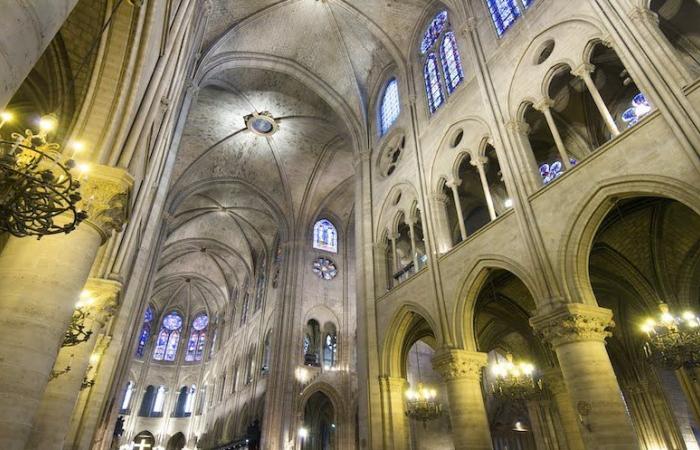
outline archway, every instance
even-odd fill
[[[495,450],[516,449],[524,450],[566,448],[569,444],[562,431],[563,426],[558,406],[567,402],[567,398],[553,398],[551,389],[539,389],[534,383],[531,395],[524,397],[512,397],[504,395],[496,389],[497,377],[494,370],[499,364],[503,364],[511,357],[515,363],[525,362],[534,366],[533,382],[543,379],[544,386],[555,378],[557,371],[555,357],[534,334],[528,319],[535,313],[536,307],[533,297],[524,283],[514,273],[501,269],[491,269],[485,279],[476,299],[473,316],[474,337],[478,351],[488,354],[488,365],[483,376],[483,388],[493,447]]]
[[[680,315],[687,310],[698,312],[700,306],[700,217],[688,207],[674,200],[656,197],[635,197],[617,201],[598,227],[589,255],[589,273],[592,290],[598,305],[612,310],[616,324],[607,346],[611,362],[637,432],[640,447],[644,449],[659,448],[698,448],[700,437],[697,385],[691,380],[696,378],[695,370],[669,368],[652,364],[645,353],[644,347],[647,336],[640,327],[649,318],[659,318],[659,304],[666,303],[673,314]]]
[[[155,445],[155,439],[152,433],[148,432],[150,431],[143,430],[134,437],[132,447],[136,450],[145,450],[152,449]]]
[[[178,432],[171,437],[168,441],[166,446],[166,450],[181,450],[185,447],[186,443],[186,438],[182,432]]]
[[[650,0],[649,5],[650,10],[657,14],[660,31],[676,50],[683,61],[695,74],[700,73],[700,34],[696,25],[700,20],[700,6],[697,2],[682,0]]]
[[[332,403],[328,396],[319,391],[313,394],[307,401],[304,408],[304,412],[303,429],[306,431],[302,437],[302,450],[333,450],[337,448],[336,441],[336,413]]]

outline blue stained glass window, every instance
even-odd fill
[[[464,77],[460,56],[458,50],[454,34],[452,31],[445,33],[440,49],[441,58],[444,72],[447,83],[448,92],[451,94],[462,81]]]
[[[313,237],[313,248],[330,252],[337,253],[338,249],[337,245],[338,235],[336,228],[328,219],[321,219],[314,224]]]
[[[540,174],[543,180],[543,184],[546,185],[558,178],[564,173],[564,167],[560,160],[556,160],[550,164],[546,163],[542,164],[539,168]],[[577,160],[570,158],[570,162],[572,166],[576,165]]]
[[[185,362],[201,361],[206,343],[207,328],[209,320],[207,314],[199,314],[193,321],[189,340],[185,357]]]
[[[174,361],[176,357],[180,336],[180,332],[183,321],[181,316],[176,312],[171,312],[163,318],[160,332],[159,332],[154,351],[153,358],[155,360]]]
[[[518,0],[487,0],[487,4],[494,24],[496,28],[498,35],[502,36],[505,31],[517,20],[521,13],[516,1]]]
[[[535,1],[533,0],[522,0],[522,2],[525,8],[527,8]]]
[[[440,81],[438,68],[437,59],[434,53],[430,53],[427,58],[424,67],[424,75],[426,90],[430,112],[433,113],[443,104],[444,100],[443,93]]]
[[[140,335],[136,352],[136,357],[143,358],[146,346],[150,337],[151,333],[151,323],[153,319],[154,315],[153,308],[149,305],[146,310],[144,314],[144,319]]]
[[[631,107],[623,112],[621,118],[626,123],[628,128],[629,128],[637,124],[640,119],[649,113],[652,109],[651,105],[644,95],[645,94],[639,93],[632,98]]]
[[[400,103],[398,86],[398,82],[396,78],[392,78],[387,84],[381,101],[379,122],[380,126],[380,134],[384,136],[398,118],[400,113]]]
[[[440,35],[444,30],[447,24],[448,16],[446,11],[442,11],[437,14],[425,32],[421,44],[421,54],[426,54],[435,44],[438,40]]]

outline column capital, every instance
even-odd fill
[[[527,122],[520,120],[510,120],[505,124],[507,129],[512,132],[519,135],[525,136],[529,135],[531,131],[531,127]]]
[[[88,216],[86,222],[98,230],[104,241],[108,239],[113,231],[120,231],[128,219],[129,195],[134,183],[133,177],[125,170],[121,168],[98,165],[92,165],[89,174],[80,179],[82,199],[78,206],[87,212]]]
[[[470,162],[472,166],[477,167],[482,167],[488,162],[488,158],[485,156],[481,155],[473,158],[472,157]]]
[[[628,16],[632,21],[641,22],[657,25],[659,24],[659,20],[658,15],[649,9],[644,7],[639,6],[635,6],[628,11]]]
[[[553,105],[554,103],[552,99],[546,98],[544,98],[540,100],[533,104],[533,108],[534,108],[539,111],[544,113],[544,112],[549,110]]]
[[[611,330],[615,325],[612,319],[612,310],[578,303],[564,305],[550,312],[530,318],[530,324],[543,340],[549,343],[554,347],[573,342],[594,341],[604,342],[605,338],[611,336]]]
[[[356,170],[360,166],[365,162],[370,160],[371,156],[371,151],[369,150],[362,150],[355,154],[354,158],[353,159],[353,166]]]
[[[84,307],[89,317],[99,323],[103,326],[112,315],[119,302],[119,297],[122,288],[122,284],[116,281],[97,278],[89,278],[85,285],[84,290],[89,299],[87,303]]]
[[[593,73],[595,69],[595,65],[588,63],[583,63],[578,66],[575,69],[571,70],[571,74],[582,79],[589,78],[592,73]]]
[[[387,239],[390,241],[394,241],[398,239],[399,235],[398,233],[394,232],[388,232],[387,235]]]
[[[464,38],[468,37],[472,31],[476,31],[477,27],[477,21],[475,17],[468,17],[465,21],[461,31]]]
[[[480,380],[482,373],[482,369],[487,365],[487,353],[475,352],[458,349],[445,348],[437,351],[432,360],[433,367],[446,381],[450,381],[460,379],[473,379]]]
[[[446,186],[452,189],[454,189],[461,185],[462,180],[460,179],[450,178],[452,179],[448,179],[445,184]]]
[[[439,204],[447,204],[448,200],[448,196],[441,192],[434,192],[430,194],[430,196],[431,200]]]

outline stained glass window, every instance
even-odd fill
[[[447,89],[451,94],[462,81],[464,77],[460,56],[458,51],[454,33],[452,31],[445,33],[440,49],[441,59],[446,80]]]
[[[188,343],[185,359],[186,362],[201,361],[206,344],[208,320],[208,316],[205,314],[200,314],[195,317],[192,323],[190,337]]]
[[[255,301],[254,310],[256,311],[260,309],[264,298],[266,281],[266,262],[263,254],[262,259],[260,266],[258,270],[258,274],[256,282],[256,286]]]
[[[241,310],[241,319],[240,324],[243,325],[246,323],[249,306],[249,295],[246,291],[244,298]]]
[[[325,369],[329,369],[335,366],[337,354],[337,338],[335,333],[330,333],[325,336],[323,352],[323,361]]]
[[[522,2],[525,8],[527,8],[532,4],[534,0],[522,0]]]
[[[385,88],[381,102],[379,122],[381,136],[385,135],[400,115],[400,103],[398,86],[398,82],[396,78],[392,78],[387,84]]]
[[[426,54],[435,44],[438,41],[439,37],[447,25],[448,20],[447,11],[442,11],[437,14],[425,32],[421,44],[421,54]]]
[[[154,317],[154,312],[153,308],[149,305],[146,310],[144,314],[144,319],[136,351],[136,358],[143,358],[146,346],[150,337],[151,331],[151,323]]]
[[[134,384],[132,381],[128,381],[126,387],[125,393],[123,399],[120,409],[120,412],[125,412],[129,410],[131,400],[133,393],[134,388]]]
[[[153,359],[160,361],[174,361],[176,357],[183,320],[179,313],[173,311],[163,318],[161,328],[156,342],[156,346],[154,350]]]
[[[430,112],[433,113],[443,104],[444,100],[436,58],[434,53],[430,53],[427,57],[424,68],[424,74],[426,90]]]
[[[196,395],[196,385],[191,385],[188,391],[186,400],[184,408],[184,412],[186,416],[190,416],[192,414],[194,407]]]
[[[499,37],[517,20],[521,13],[519,8],[515,0],[487,0],[487,4],[494,24]]]
[[[313,248],[330,252],[337,253],[338,250],[337,245],[338,235],[335,227],[328,219],[321,219],[314,224]]]
[[[540,174],[543,180],[543,184],[546,185],[558,178],[564,173],[564,167],[560,160],[556,160],[551,163],[546,163],[542,164],[539,168]],[[570,160],[571,165],[573,166],[578,162],[572,158]]]
[[[639,120],[650,112],[653,109],[643,93],[638,93],[633,98],[631,102],[631,106],[622,113],[622,120],[626,123],[628,128],[633,126],[638,123]]]

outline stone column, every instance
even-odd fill
[[[518,151],[516,155],[525,170],[525,174],[523,174],[523,178],[526,183],[529,193],[534,192],[541,187],[543,182],[539,170],[538,164],[534,157],[534,153],[531,147],[529,139],[530,127],[526,122],[518,120],[513,120],[506,123],[506,128],[513,137],[516,143]]]
[[[380,377],[380,389],[382,394],[383,404],[384,448],[388,450],[409,450],[409,435],[408,420],[405,414],[405,392],[408,386],[407,382],[404,378],[385,376]]]
[[[551,395],[552,401],[556,407],[561,424],[559,431],[560,439],[563,438],[569,450],[584,450],[585,447],[579,426],[577,414],[572,404],[560,370],[557,367],[544,370],[543,377],[544,384]]]
[[[43,396],[26,449],[26,450],[37,449],[60,448],[69,429],[72,412],[81,390],[85,388],[84,381],[89,379],[89,373],[93,371],[100,353],[95,351],[98,341],[105,342],[100,336],[100,332],[113,313],[121,287],[120,283],[111,280],[89,279],[86,285],[77,308],[84,316],[80,321],[87,331],[92,332],[88,341],[69,346],[66,341],[59,353],[53,372],[58,373],[69,366],[72,370],[50,381]]]
[[[471,160],[472,165],[477,168],[488,208],[491,220],[495,220],[497,218],[494,206],[493,199],[485,172],[484,165],[488,162],[488,158],[484,156],[480,156]]]
[[[398,280],[394,279],[394,274],[398,273],[399,267],[398,256],[397,254],[396,241],[398,238],[398,234],[392,233],[387,236],[390,242],[392,254],[392,273],[389,274],[390,287],[394,287]]]
[[[595,71],[595,66],[591,64],[585,63],[570,72],[574,75],[583,80],[587,88],[593,99],[596,106],[605,122],[606,125],[613,137],[619,135],[620,132],[599,91],[592,79],[591,74]]]
[[[440,192],[431,194],[431,200],[433,204],[433,209],[435,216],[437,247],[439,254],[443,254],[450,250],[452,246],[452,241],[447,212],[447,196]]]
[[[539,315],[530,319],[531,324],[544,340],[552,345],[556,353],[571,402],[575,409],[586,449],[630,450],[638,448],[638,441],[618,383],[605,347],[605,338],[610,335],[609,329],[614,326],[611,310],[582,304],[565,304],[545,314]]]
[[[452,426],[455,450],[492,450],[492,445],[489,424],[486,412],[481,383],[482,371],[487,362],[487,354],[455,349],[440,349],[433,358],[433,367],[442,377],[445,381],[448,392],[450,417]]]
[[[0,109],[5,107],[15,92],[29,74],[41,56],[63,24],[76,4],[78,0],[8,0],[3,3],[3,26],[0,33]]]
[[[39,240],[28,238],[10,238],[0,255],[0,331],[0,448],[7,450],[24,450],[32,424],[65,333],[72,316],[75,303],[86,282],[98,248],[114,230],[120,229],[126,219],[129,191],[133,183],[132,178],[122,169],[93,165],[89,180],[84,180],[81,189],[84,200],[80,206],[88,212],[89,218],[70,234],[47,236]]]
[[[416,223],[415,219],[410,219],[412,220],[407,221],[409,228],[410,242],[412,255],[412,259],[414,264],[414,273],[417,273],[419,268],[415,237],[415,223]]]
[[[461,180],[450,180],[445,184],[450,188],[452,192],[458,219],[459,226],[462,240],[464,240],[467,238],[467,234],[463,216],[463,213],[458,191],[458,187],[461,183]]]
[[[531,427],[537,450],[567,450],[566,442],[561,434],[557,432],[561,425],[557,419],[551,399],[545,398],[534,400],[528,400],[526,404]]]
[[[544,114],[547,123],[556,145],[558,151],[562,160],[562,163],[568,171],[571,167],[571,163],[564,144],[553,117],[551,111],[551,106],[553,105],[553,101],[549,99],[543,99],[533,107]]]

